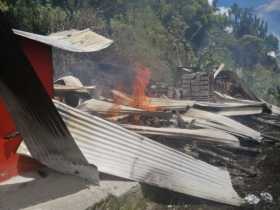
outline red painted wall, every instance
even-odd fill
[[[32,65],[37,74],[37,75],[43,84],[45,88],[51,97],[53,96],[53,75],[52,54],[52,50],[50,46],[31,40],[23,38],[20,38],[20,42],[22,46],[22,48],[28,59]]]
[[[32,161],[28,158],[16,155],[16,151],[22,139],[20,135],[16,135],[16,128],[12,118],[6,108],[5,102],[0,98],[0,114],[1,118],[0,123],[0,182],[18,174],[25,171],[30,170],[38,165],[36,162]],[[27,39],[20,37],[18,37],[23,50],[38,76],[40,80],[50,96],[53,97],[53,71],[52,58],[51,47],[47,45]],[[8,140],[7,137],[11,137]]]

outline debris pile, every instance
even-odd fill
[[[275,198],[266,188],[259,192],[242,191],[245,179],[250,179],[258,176],[257,162],[257,158],[262,152],[262,145],[279,145],[280,109],[260,99],[246,87],[234,72],[223,70],[223,64],[215,71],[208,73],[196,73],[184,68],[175,87],[161,86],[159,94],[150,82],[150,72],[148,68],[138,64],[133,85],[129,92],[113,86],[107,95],[94,94],[95,86],[84,86],[80,80],[72,76],[65,76],[55,81],[53,95],[52,90],[52,67],[50,63],[46,69],[34,64],[37,54],[29,54],[30,64],[17,46],[10,31],[6,38],[10,47],[6,57],[2,60],[4,68],[0,77],[1,95],[8,106],[1,109],[4,114],[9,110],[19,132],[5,133],[3,142],[8,145],[14,138],[20,136],[24,141],[18,152],[31,156],[39,162],[56,171],[77,176],[95,184],[99,182],[99,172],[192,196],[234,206],[239,206],[245,203],[256,205],[260,202],[273,203]],[[14,30],[17,35],[47,46],[51,46],[74,52],[98,51],[111,44],[111,40],[105,39],[89,30],[58,33],[50,36],[42,36],[25,32]],[[17,139],[11,151],[15,152],[22,139]],[[6,178],[9,169],[4,167],[0,175]],[[16,86],[14,80],[17,69],[21,69]],[[83,42],[85,37],[91,37],[92,42]],[[6,159],[7,147],[0,145],[4,152]],[[46,72],[48,72],[48,78],[44,77]],[[43,62],[48,62],[52,59],[47,59]],[[52,102],[49,96],[53,96]],[[16,58],[14,62],[11,58]]]
[[[252,177],[257,176],[257,168],[241,163],[240,159],[252,158],[261,153],[261,145],[268,143],[275,143],[279,141],[277,136],[272,133],[273,127],[279,127],[280,115],[276,112],[279,108],[271,105],[258,98],[249,90],[245,86],[234,73],[219,69],[215,72],[209,73],[202,86],[207,83],[207,97],[201,98],[194,97],[201,100],[178,99],[175,93],[173,98],[161,95],[161,97],[148,97],[149,70],[142,66],[136,76],[131,96],[116,89],[111,90],[112,98],[92,98],[80,101],[76,107],[70,107],[58,101],[54,101],[58,110],[74,138],[89,161],[98,167],[101,172],[154,185],[171,190],[210,200],[233,205],[240,205],[249,199],[243,200],[237,195],[232,187],[229,175],[223,168],[227,169],[233,178]],[[206,78],[205,74],[188,73],[193,78]],[[266,125],[268,130],[260,130],[260,125]],[[196,91],[189,87],[185,87],[186,91]],[[210,187],[210,183],[202,183],[206,181],[213,182],[214,186]],[[209,163],[202,163],[201,160]]]

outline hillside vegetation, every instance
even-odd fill
[[[227,69],[237,72],[259,96],[276,104],[280,102],[280,72],[277,55],[279,43],[277,38],[273,35],[268,33],[268,24],[254,15],[250,9],[241,9],[235,3],[227,14],[221,14],[216,5],[218,1],[214,1],[214,5],[210,6],[207,0],[85,0],[81,1],[75,0],[0,0],[0,9],[6,13],[10,18],[14,27],[24,30],[44,34],[48,34],[56,31],[74,28],[83,29],[89,27],[98,32],[115,40],[114,52],[126,61],[141,63],[151,68],[154,80],[164,80],[172,84],[175,70],[179,66],[191,67],[197,71],[211,71],[221,63],[225,63]]]

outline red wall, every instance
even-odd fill
[[[29,159],[16,155],[16,151],[22,139],[19,134],[9,139],[6,137],[12,134],[15,134],[16,130],[14,122],[6,108],[5,102],[0,98],[0,114],[1,118],[0,123],[0,182],[20,173],[29,170],[33,168],[37,165],[34,161],[30,161]],[[27,39],[18,37],[23,50],[38,76],[48,93],[52,98],[53,94],[53,73],[52,58],[51,47],[47,45],[43,44]]]
[[[33,67],[37,74],[37,75],[43,84],[45,88],[51,97],[53,96],[53,75],[52,54],[52,50],[50,46],[37,42],[28,39],[20,38],[21,45],[24,52],[28,58]]]

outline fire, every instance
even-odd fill
[[[146,88],[148,85],[150,80],[151,74],[150,69],[142,65],[137,65],[137,69],[135,79],[133,85],[133,90],[132,99],[133,99],[130,105],[131,106],[142,109],[148,111],[156,111],[158,107],[151,105],[149,96],[146,96]]]
[[[113,90],[112,91],[114,104],[110,110],[107,114],[108,117],[114,117],[119,115],[121,111],[121,105],[129,106],[147,111],[157,111],[157,107],[152,105],[150,102],[150,98],[146,95],[146,89],[148,85],[150,80],[151,74],[150,70],[146,67],[142,65],[138,65],[135,67],[137,67],[135,76],[132,89],[132,95],[130,96],[126,95],[123,90],[124,90],[123,85],[118,83],[117,87]]]

